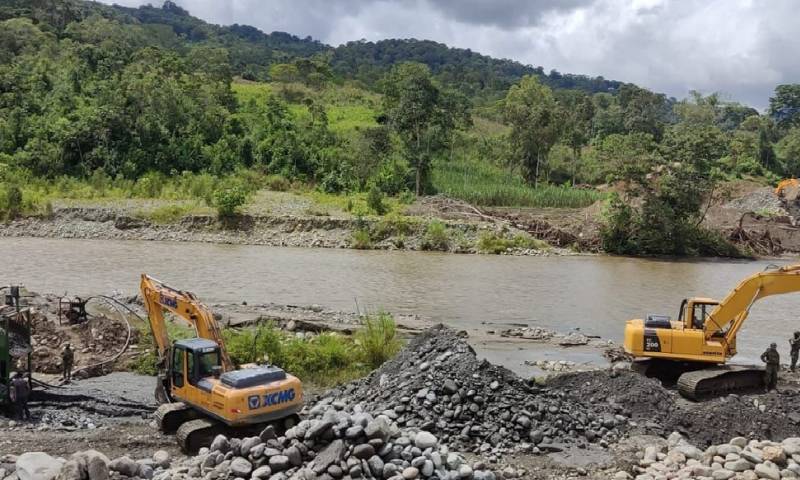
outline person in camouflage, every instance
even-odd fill
[[[764,382],[767,391],[775,389],[777,384],[778,376],[778,371],[780,363],[780,357],[778,352],[776,343],[771,343],[769,348],[761,355],[761,360],[766,363]]]

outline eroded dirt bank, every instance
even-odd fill
[[[304,215],[244,215],[223,222],[211,215],[189,215],[171,223],[157,223],[137,216],[128,210],[108,207],[59,207],[49,217],[24,217],[5,224],[0,231],[0,236],[113,240],[141,240],[300,247],[375,249],[382,250],[433,250],[457,253],[478,253],[480,236],[487,231],[496,237],[511,239],[524,232],[511,224],[477,220],[443,220],[446,232],[433,238],[426,234],[431,218],[415,217],[409,221],[394,222],[375,218],[362,218]],[[518,255],[574,254],[571,250],[560,248],[557,242],[555,247],[541,248],[523,245],[510,247],[506,253]]]

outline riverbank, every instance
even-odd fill
[[[0,237],[19,237],[159,241],[396,251],[434,251],[468,254],[476,253],[533,256],[569,255],[602,253],[600,232],[603,222],[603,203],[599,202],[586,208],[479,208],[462,201],[442,196],[421,197],[408,204],[393,201],[389,213],[380,216],[364,213],[367,209],[352,207],[353,198],[309,192],[283,192],[260,190],[239,215],[220,220],[210,207],[200,202],[188,200],[99,198],[86,200],[55,200],[39,213],[21,217],[1,225]],[[703,225],[737,245],[745,255],[769,257],[800,253],[800,204],[775,195],[771,188],[754,183],[739,182],[725,185],[729,193],[713,200],[704,215]]]
[[[572,249],[553,247],[511,224],[476,220],[470,221],[418,216],[359,217],[323,215],[271,214],[244,214],[228,219],[220,219],[210,214],[197,214],[185,215],[168,222],[154,221],[139,209],[114,206],[55,206],[51,215],[22,217],[7,223],[0,230],[1,237],[24,237],[111,240],[141,240],[291,247],[344,248],[371,250],[401,250],[416,251],[425,250],[458,253],[488,253],[536,256],[576,254]]]

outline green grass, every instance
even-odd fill
[[[362,377],[395,355],[403,345],[398,336],[395,322],[391,315],[382,312],[364,317],[364,326],[351,336],[328,332],[306,338],[300,338],[289,332],[284,332],[271,323],[239,329],[230,328],[222,330],[227,352],[235,365],[267,362],[275,364],[304,381],[319,387],[327,387]],[[143,375],[157,375],[157,357],[149,327],[144,325],[140,327],[140,353],[127,367]],[[176,322],[166,322],[170,339],[175,340],[195,337],[193,329]]]
[[[599,200],[604,199],[605,195],[594,190],[547,185],[534,188],[526,184],[521,177],[486,161],[468,160],[439,161],[434,165],[432,176],[434,186],[438,192],[478,205],[487,206],[579,208],[588,206]]]
[[[534,238],[529,235],[521,233],[511,237],[495,232],[483,232],[480,236],[477,246],[478,252],[493,254],[499,254],[516,249],[530,249],[545,250],[551,248],[546,242]]]
[[[270,84],[244,81],[236,81],[231,84],[232,90],[240,104],[244,104],[254,100],[258,104],[265,104],[266,99],[274,90]]]
[[[391,358],[401,349],[401,343],[397,338],[397,333],[396,324],[392,316],[385,312],[380,312],[375,315],[367,316],[364,320],[364,327],[357,332],[355,337],[357,345],[360,347],[362,358],[375,369]]]
[[[422,241],[421,247],[425,250],[429,250],[448,251],[450,247],[451,236],[446,225],[442,222],[438,220],[432,220],[427,226]]]
[[[198,202],[186,202],[158,206],[151,209],[143,209],[136,212],[137,217],[147,220],[157,224],[168,224],[177,222],[187,215],[206,212]]]
[[[372,240],[371,235],[369,230],[365,228],[353,230],[351,237],[351,248],[364,250],[372,248]]]
[[[265,361],[276,364],[306,382],[323,387],[331,386],[361,377],[395,355],[402,345],[397,335],[396,324],[390,314],[380,313],[376,315],[369,315],[364,318],[364,325],[353,337],[330,332],[315,335],[310,338],[299,338],[291,333],[283,332],[270,323],[244,329],[228,329],[224,331],[226,346],[231,359],[237,364]]]
[[[377,95],[347,86],[331,85],[319,92],[297,85],[284,86],[276,83],[262,83],[237,81],[232,84],[232,89],[238,101],[243,105],[253,101],[259,104],[264,104],[269,94],[273,93],[280,93],[282,88],[296,88],[314,100],[325,103],[330,129],[336,133],[344,133],[367,127],[376,126],[377,107],[379,102]],[[307,120],[309,116],[308,107],[302,103],[289,103],[288,107],[290,112],[297,118]]]

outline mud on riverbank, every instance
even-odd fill
[[[144,240],[300,247],[377,249],[384,250],[436,250],[457,253],[479,253],[478,243],[483,233],[511,241],[516,236],[529,234],[510,225],[482,221],[440,220],[444,226],[444,233],[433,245],[427,233],[431,219],[420,217],[405,217],[401,220],[374,218],[351,218],[328,216],[267,215],[244,215],[224,221],[209,215],[188,215],[173,223],[158,223],[142,218],[127,210],[108,207],[58,207],[51,216],[19,218],[2,226],[0,236],[121,240]],[[570,250],[559,248],[531,248],[523,246],[512,246],[501,253],[525,255],[573,254]],[[358,239],[358,232],[366,232],[366,236]]]

